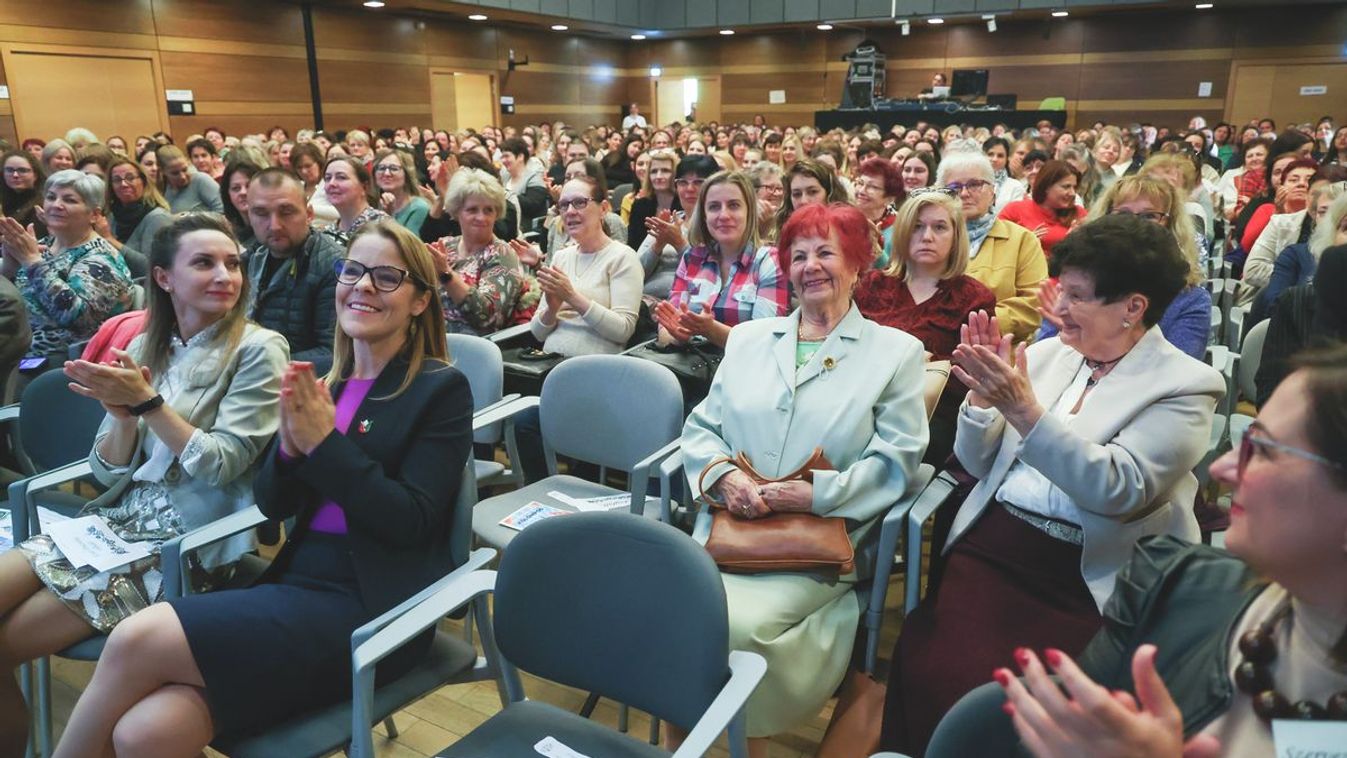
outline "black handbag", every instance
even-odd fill
[[[715,374],[724,356],[722,349],[700,337],[696,337],[687,343],[661,346],[652,341],[632,349],[628,354],[658,363],[671,370],[679,380],[684,389],[685,400],[694,402],[699,401],[708,393]]]

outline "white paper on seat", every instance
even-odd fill
[[[625,494],[585,498],[575,498],[559,491],[549,491],[547,495],[562,503],[573,507],[580,512],[598,512],[629,509],[631,502],[631,495]],[[652,502],[658,502],[658,498],[646,497],[647,505]]]
[[[145,543],[130,543],[117,536],[100,516],[92,515],[45,525],[45,532],[55,543],[69,562],[75,567],[90,566],[101,572],[122,566],[150,555],[149,545]]]
[[[587,758],[589,757],[570,748],[554,738],[549,736],[544,738],[535,744],[534,748],[536,752],[550,758]]]

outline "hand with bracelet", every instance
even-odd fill
[[[98,400],[109,414],[124,421],[152,410],[149,406],[157,399],[162,404],[162,398],[153,387],[149,369],[138,365],[127,351],[114,349],[113,353],[117,360],[103,364],[82,360],[67,361],[65,365],[65,375],[72,380],[68,386],[76,394]]]

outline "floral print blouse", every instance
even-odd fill
[[[91,338],[105,320],[130,309],[132,305],[132,282],[130,273],[120,253],[100,236],[82,244],[56,253],[56,240],[50,236],[41,241],[44,250],[41,261],[19,269],[14,280],[27,307],[32,333],[32,341],[29,356],[64,355],[72,344]]]
[[[446,328],[449,333],[489,334],[512,324],[515,310],[518,305],[523,282],[523,271],[518,259],[507,243],[495,237],[486,248],[473,252],[465,252],[462,236],[450,236],[429,244],[433,252],[446,255],[454,274],[467,284],[469,292],[460,304],[455,305],[443,286],[438,289],[446,318]]]

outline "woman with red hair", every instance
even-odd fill
[[[907,490],[927,443],[928,431],[923,396],[924,349],[915,337],[865,319],[851,299],[858,277],[873,266],[877,232],[858,209],[842,204],[815,204],[797,208],[782,230],[777,254],[799,297],[799,308],[789,316],[746,321],[732,328],[722,362],[707,397],[690,413],[680,442],[693,494],[724,506],[734,519],[757,520],[792,511],[845,519],[853,541],[870,530],[899,494]],[[802,572],[722,573],[729,613],[731,649],[759,652],[769,663],[764,680],[747,702],[747,726],[751,756],[767,756],[767,739],[812,719],[842,681],[850,660],[859,617],[853,572],[841,576]],[[725,456],[748,461],[761,478],[786,480],[764,484]],[[809,468],[809,481],[791,474]],[[671,724],[670,743],[682,741]]]
[[[998,217],[1017,224],[1031,231],[1039,238],[1046,256],[1050,259],[1053,246],[1064,238],[1086,214],[1085,208],[1077,204],[1076,190],[1080,179],[1080,173],[1070,164],[1064,161],[1053,160],[1046,163],[1039,171],[1033,183],[1031,196],[1008,204],[1001,211]]]
[[[870,158],[860,164],[853,185],[855,204],[881,233],[883,241],[880,253],[876,259],[874,266],[878,270],[888,266],[892,250],[892,228],[897,217],[897,209],[904,201],[906,194],[901,173],[896,165],[889,161],[879,158]]]

